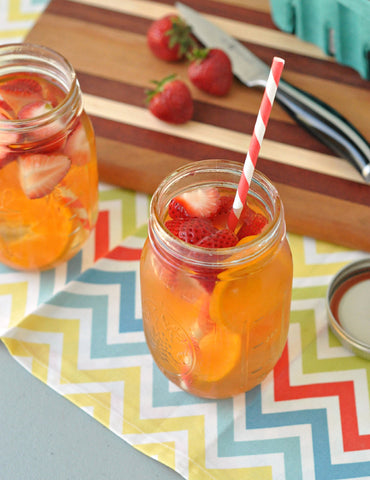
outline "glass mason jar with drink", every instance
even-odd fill
[[[14,44],[0,46],[0,262],[17,269],[34,270],[50,268],[69,259],[80,250],[96,223],[98,208],[98,175],[94,133],[90,120],[83,109],[80,87],[73,68],[68,61],[56,52],[42,46],[27,44]]]
[[[292,280],[292,258],[287,240],[283,208],[278,192],[266,177],[258,171],[254,173],[247,200],[237,226],[233,232],[227,228],[229,217],[243,165],[225,160],[208,160],[189,164],[176,171],[164,180],[153,196],[150,209],[149,234],[142,252],[140,277],[141,283],[143,326],[148,346],[157,366],[176,385],[194,395],[210,398],[225,398],[249,390],[260,383],[272,369],[282,353],[288,335]]]

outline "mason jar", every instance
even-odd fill
[[[16,269],[37,270],[51,268],[69,259],[79,251],[88,238],[96,222],[98,210],[98,174],[94,132],[90,121],[83,108],[81,90],[72,65],[60,54],[43,46],[28,44],[0,45],[0,262]]]
[[[142,252],[140,269],[143,327],[148,347],[157,366],[170,381],[189,393],[205,398],[226,398],[251,389],[260,383],[273,368],[281,355],[286,342],[289,324],[292,281],[292,257],[286,234],[283,206],[277,190],[262,173],[255,171],[248,194],[248,204],[258,208],[268,220],[260,234],[247,236],[232,247],[220,248],[206,248],[184,242],[166,228],[165,223],[168,218],[168,207],[171,199],[191,189],[215,187],[234,197],[243,168],[242,164],[224,160],[205,160],[186,165],[168,176],[159,186],[151,200],[148,236]]]

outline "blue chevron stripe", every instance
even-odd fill
[[[11,269],[4,264],[0,263],[0,274],[11,273],[15,271]]]
[[[232,398],[218,405],[218,452],[220,456],[237,456],[244,455],[275,454],[283,454],[285,467],[286,480],[302,480],[301,450],[300,441],[299,436],[283,437],[276,439],[272,439],[240,441],[235,442],[233,424],[234,426]],[[245,427],[251,430],[257,428],[270,428],[274,426],[265,420],[263,427],[249,424],[249,416],[254,414],[255,411],[260,412],[261,408],[261,403],[260,388],[259,386],[246,394],[247,412],[247,416],[248,423]],[[288,424],[295,424],[294,421]]]
[[[67,282],[69,282],[73,280],[81,273],[82,269],[82,252],[80,251],[70,260],[69,261],[67,265]]]
[[[206,399],[198,398],[189,394],[184,391],[169,392],[170,381],[167,379],[153,362],[153,384],[152,401],[154,407],[171,406],[186,405],[190,405],[206,403],[210,403],[212,401]]]
[[[282,453],[284,457],[286,476],[286,480],[302,480],[301,448],[299,436],[283,438],[273,440],[235,441],[233,427],[233,408],[231,399],[213,401],[194,397],[184,392],[169,392],[169,382],[154,364],[153,371],[153,407],[185,405],[214,402],[217,404],[218,417],[218,455],[226,457],[265,454]],[[246,394],[246,407],[247,429],[256,429],[271,428],[289,425],[310,425],[312,433],[316,480],[332,480],[357,477],[368,477],[370,469],[370,462],[363,462],[335,465],[331,463],[326,411],[325,409],[319,409],[279,413],[263,414],[261,404],[261,390],[259,386]]]
[[[261,406],[261,391],[260,387],[256,387],[253,391],[247,394],[246,410],[247,428],[258,428],[277,427],[289,425],[297,425],[306,424],[311,426],[315,464],[315,470],[316,480],[330,480],[346,478],[352,478],[355,471],[357,477],[365,477],[369,475],[370,469],[370,462],[363,462],[335,465],[331,463],[329,439],[327,421],[326,409],[302,410],[291,412],[263,414]],[[287,480],[291,478],[292,480],[297,477],[287,477]],[[293,464],[298,460],[295,457]]]
[[[301,456],[299,438],[295,437],[275,440],[245,441],[241,441],[235,442],[234,438],[233,423],[233,411],[232,399],[217,400],[201,399],[188,394],[185,392],[169,392],[169,382],[154,364],[153,371],[153,406],[158,407],[165,406],[188,405],[207,403],[217,403],[218,443],[218,455],[226,457],[254,455],[278,453],[283,453],[284,455],[286,474],[286,480],[302,480],[302,470],[300,462]],[[260,402],[260,397],[257,397],[255,401]],[[253,391],[247,394],[252,394]]]
[[[91,358],[100,358],[148,354],[149,352],[145,341],[138,343],[107,345],[107,323],[108,299],[106,295],[83,295],[67,292],[60,292],[47,303],[56,306],[78,308],[88,308],[92,310],[92,323]],[[135,288],[135,272],[105,272],[99,271],[99,284],[116,284],[120,285],[121,289],[125,294],[120,295],[121,300],[120,307],[120,332],[137,332],[142,331],[142,319],[135,319],[134,312],[134,297],[132,294],[132,288]],[[79,280],[86,283],[97,284],[94,280],[94,269],[91,269],[80,276]]]
[[[121,286],[120,305],[120,326],[119,331],[122,333],[143,331],[142,319],[135,319],[136,276],[136,272],[106,272],[99,270],[98,272],[94,269],[90,269],[83,273],[79,279],[82,282],[94,284],[115,285],[119,284]]]
[[[54,293],[55,277],[55,269],[40,272],[40,284],[38,304],[45,302],[52,297]]]

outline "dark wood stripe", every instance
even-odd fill
[[[241,153],[195,141],[179,138],[166,134],[115,122],[93,116],[92,119],[96,135],[118,141],[124,139],[125,143],[134,145],[158,152],[181,157],[190,161],[196,161],[208,158],[226,158],[240,162],[244,162],[245,155]],[[364,205],[370,207],[369,186],[319,173],[275,162],[261,157],[258,161],[258,168],[263,172],[273,181],[333,197]]]
[[[52,1],[47,7],[46,12],[54,15],[61,16],[83,21],[87,21],[91,24],[97,24],[111,28],[145,35],[152,20],[141,17],[123,14],[122,13],[107,9],[68,1],[69,0],[59,0],[57,1]]]
[[[369,89],[369,82],[361,78],[359,74],[350,68],[335,62],[331,62],[327,60],[315,58],[299,54],[300,55],[281,49],[276,49],[247,42],[240,42],[259,58],[269,65],[273,56],[282,56],[285,60],[285,69],[294,72],[339,83],[359,88],[365,90]]]
[[[126,15],[115,11],[109,10],[103,7],[96,7],[88,5],[71,2],[67,0],[52,1],[47,8],[48,13],[84,20],[88,19],[89,23],[96,23],[109,26],[113,28],[119,27],[122,23],[131,21],[129,19],[117,18],[126,16]],[[186,0],[185,3],[201,13],[208,14],[243,22],[262,27],[276,29],[271,17],[268,13],[241,7],[234,5],[225,5],[219,2],[210,0],[203,0],[199,6],[199,0]],[[167,5],[173,9],[175,1],[171,0],[153,0],[155,3]],[[149,24],[151,21],[142,17],[135,17],[140,20],[140,24],[144,22]],[[132,15],[132,21],[131,25],[134,29],[136,20]],[[124,29],[131,31],[129,27],[129,22]],[[87,16],[87,9],[89,10]]]
[[[300,73],[304,72],[308,76],[312,76],[365,89],[369,89],[369,84],[350,68],[324,59],[317,59],[283,50],[246,42],[241,42],[262,60],[270,65],[273,55],[280,55],[286,59],[286,69]],[[47,8],[48,13],[84,21],[88,18],[89,23],[101,25],[114,29],[123,30],[145,36],[151,21],[143,17],[129,15],[102,8],[61,0],[51,2]],[[202,3],[202,12],[213,14],[239,21],[277,30],[270,19],[269,15],[264,13],[208,0]],[[191,7],[198,9],[197,0],[186,1]],[[157,2],[173,5],[172,0]]]
[[[97,96],[141,107],[145,107],[145,89],[129,84],[87,74],[78,70],[77,73],[81,86],[83,92]],[[256,119],[255,115],[204,102],[195,101],[195,106],[193,120],[202,123],[236,131],[243,133],[252,133]],[[328,148],[299,126],[295,124],[275,120],[271,118],[269,122],[265,137],[272,140],[322,153],[333,154]]]
[[[185,4],[202,14],[207,14],[230,19],[268,28],[276,28],[269,13],[267,13],[260,11],[229,4],[227,5],[217,1],[207,0],[202,0],[200,3],[199,0],[183,0]],[[156,2],[168,5],[172,7],[174,4],[174,0],[156,0]]]

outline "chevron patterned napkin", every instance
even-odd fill
[[[147,228],[148,199],[146,195],[100,185],[100,212],[97,227],[82,251],[67,263],[53,270],[39,273],[16,272],[0,265],[0,336],[13,357],[31,373],[100,422],[135,448],[167,465],[189,480],[222,479],[239,480],[293,480],[370,479],[370,363],[351,354],[340,345],[328,328],[325,305],[326,289],[333,275],[348,262],[365,257],[363,253],[348,250],[301,236],[289,235],[294,261],[294,277],[290,327],[287,345],[274,371],[254,390],[227,400],[212,401],[198,399],[174,387],[156,368],[146,346],[142,329],[139,278],[139,259]],[[0,22],[0,43],[19,40],[48,2],[44,0],[21,2],[5,0],[1,3]]]
[[[145,195],[101,186],[100,213],[96,231],[81,253],[69,262],[54,270],[37,274],[24,274],[3,268],[0,272],[0,320],[3,341],[14,358],[35,376],[88,413],[134,447],[166,464],[187,479],[260,479],[319,480],[367,478],[370,471],[370,416],[369,401],[370,363],[347,352],[329,331],[325,307],[325,294],[330,278],[345,264],[366,255],[294,235],[289,236],[294,258],[294,282],[290,332],[286,348],[275,369],[261,385],[248,393],[226,400],[213,401],[198,399],[176,388],[162,375],[153,362],[146,345],[142,328],[139,277],[139,259],[147,228],[148,199]]]

